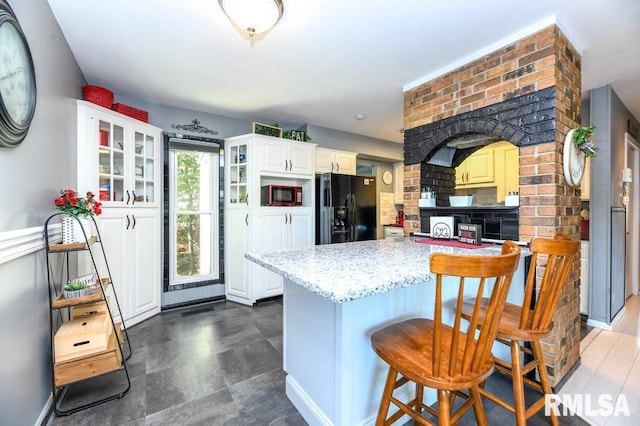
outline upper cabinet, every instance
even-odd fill
[[[456,186],[465,186],[493,182],[494,178],[494,148],[484,147],[471,155],[456,168]]]
[[[357,153],[336,150],[317,147],[316,150],[316,160],[315,173],[320,174],[329,172],[352,175],[356,175],[356,161]]]
[[[485,187],[496,187],[496,193],[498,203],[504,202],[505,195],[511,192],[519,191],[519,148],[506,141],[502,141],[484,147],[471,155],[456,168],[456,189],[476,188]]]
[[[159,206],[161,161],[161,129],[155,127],[116,112],[78,99],[78,162],[78,191],[83,192],[90,191],[95,193],[104,207],[149,206]]]
[[[272,172],[280,174],[293,174],[304,175],[313,174],[314,166],[314,157],[315,145],[303,142],[289,141],[279,138],[265,137],[261,137],[258,141],[260,147],[259,162],[258,167],[261,172]]]

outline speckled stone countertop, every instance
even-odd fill
[[[410,237],[395,239],[387,239],[347,243],[322,245],[274,252],[254,252],[245,254],[246,258],[311,291],[338,303],[342,303],[386,292],[398,288],[421,283],[436,278],[429,270],[429,256],[435,252],[474,255],[497,255],[501,249],[500,245],[487,248],[466,249],[429,244],[416,243]]]

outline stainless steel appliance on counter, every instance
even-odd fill
[[[369,240],[377,239],[376,225],[377,221],[377,207],[376,202],[377,198],[375,177],[367,176],[358,176],[330,173],[326,173],[316,177],[317,200],[316,205],[316,244],[325,244]]]

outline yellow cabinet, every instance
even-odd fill
[[[581,184],[581,200],[590,200],[590,162],[590,158],[586,158],[585,167]]]
[[[507,142],[501,142],[494,144],[495,164],[496,168],[495,185],[497,188],[497,202],[504,202],[505,196],[511,192],[519,192],[519,148]]]
[[[456,189],[461,189],[487,187],[496,187],[497,198],[496,202],[500,203],[504,201],[506,193],[519,191],[519,148],[506,141],[502,141],[487,146],[475,152],[461,163],[456,169]]]
[[[456,185],[465,187],[476,186],[479,184],[493,183],[494,179],[494,152],[493,148],[485,147],[474,153],[464,161],[456,169]],[[488,185],[479,185],[483,187]]]

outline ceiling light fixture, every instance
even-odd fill
[[[283,13],[283,5],[282,0],[219,0],[220,6],[236,29],[244,36],[247,36],[251,42],[262,39],[278,22],[281,18]]]
[[[366,118],[366,114],[358,113],[360,114],[356,114],[355,117],[358,120],[364,120]]]

